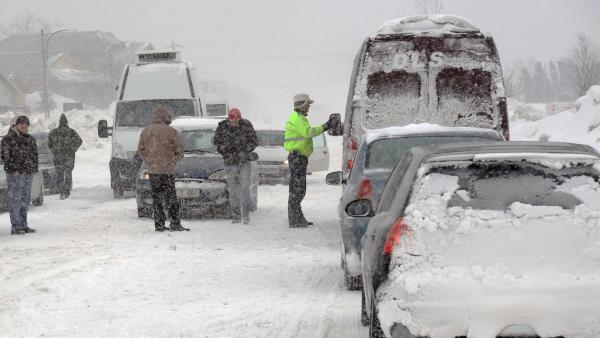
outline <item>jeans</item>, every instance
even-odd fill
[[[64,159],[54,158],[54,164],[56,176],[56,180],[55,183],[58,190],[61,195],[69,195],[72,187],[72,171],[74,167],[74,159]]]
[[[225,165],[225,171],[229,197],[230,205],[233,210],[239,210],[240,216],[243,218],[249,218],[249,209],[252,204],[252,200],[249,188],[250,186],[250,176],[251,166],[250,161],[235,165]]]
[[[289,194],[288,205],[288,221],[290,226],[294,226],[307,222],[301,208],[301,203],[306,194],[306,177],[308,161],[307,157],[295,152],[291,152],[288,157],[288,161],[290,170]]]
[[[166,219],[165,213],[163,207],[163,203],[165,201],[171,222],[170,225],[180,225],[179,208],[179,203],[176,194],[174,175],[162,174],[150,174],[151,193],[153,201],[153,209],[155,226],[164,226]]]
[[[27,215],[28,208],[31,202],[32,175],[28,174],[7,174],[8,199],[9,211],[11,223],[11,228],[13,231],[28,228]]]

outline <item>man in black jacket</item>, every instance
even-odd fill
[[[241,111],[235,107],[229,110],[227,119],[220,122],[216,130],[213,142],[224,159],[225,169],[230,202],[231,206],[234,211],[234,224],[243,220],[244,224],[250,224],[249,212],[252,202],[250,191],[251,153],[258,145],[258,141],[256,133],[250,121],[241,118]]]
[[[76,131],[68,126],[68,121],[64,112],[60,117],[58,127],[50,131],[48,138],[48,146],[53,154],[56,176],[55,183],[60,193],[60,200],[69,197],[72,186],[72,171],[74,167],[75,159],[75,153],[82,144],[82,140]]]
[[[34,233],[35,229],[29,228],[27,218],[27,211],[31,201],[32,175],[38,172],[38,153],[35,139],[28,133],[30,124],[29,119],[25,116],[19,116],[14,124],[3,138],[0,144],[0,156],[4,164],[7,179],[9,211],[11,223],[11,235],[21,235],[27,233]]]

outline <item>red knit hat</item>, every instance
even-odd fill
[[[241,118],[241,112],[239,109],[235,108],[231,108],[228,112],[227,117],[230,119],[237,119]]]

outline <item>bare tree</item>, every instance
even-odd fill
[[[421,13],[427,15],[436,14],[440,14],[443,8],[442,0],[414,0],[415,4]]]
[[[577,35],[577,39],[571,48],[568,55],[563,60],[566,67],[566,77],[568,82],[577,95],[583,96],[592,85],[600,83],[600,48],[586,35],[581,33]]]
[[[0,26],[0,40],[14,34],[37,33],[42,29],[47,32],[58,29],[63,26],[58,20],[51,20],[40,17],[31,12],[27,11],[17,16],[10,22],[4,25]]]

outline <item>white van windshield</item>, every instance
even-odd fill
[[[116,127],[146,127],[152,122],[153,116],[153,111],[155,106],[160,105],[164,105],[174,118],[181,116],[196,116],[194,108],[194,100],[190,99],[182,99],[178,100],[150,100],[128,101],[122,101],[117,103],[116,112]]]

